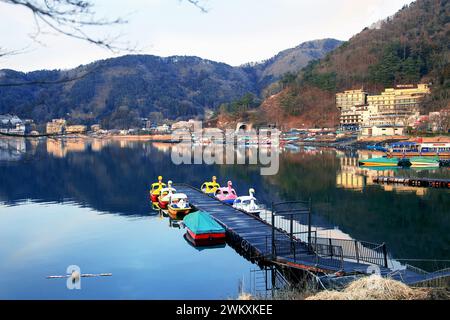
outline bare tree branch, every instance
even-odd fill
[[[112,20],[102,19],[96,18],[93,8],[93,4],[89,1],[75,0],[0,0],[0,1],[8,4],[20,6],[28,9],[32,12],[37,30],[31,37],[36,40],[41,33],[41,24],[45,25],[56,32],[73,38],[80,39],[115,52],[120,51],[134,51],[135,49],[127,45],[123,46],[117,42],[117,37],[112,37],[96,38],[88,35],[83,29],[84,27],[95,26],[99,27],[125,24],[128,22],[120,18]]]
[[[200,0],[186,0],[190,3],[199,9],[204,13],[207,13],[208,11],[204,5],[202,5]]]
[[[29,35],[33,40],[41,44],[38,38],[42,33],[41,24],[46,26],[58,33],[102,47],[116,53],[121,51],[136,52],[136,46],[132,47],[129,43],[118,43],[119,36],[99,38],[93,37],[86,33],[82,28],[94,26],[98,27],[125,24],[128,22],[120,17],[112,20],[96,18],[93,8],[94,6],[91,0],[0,0],[1,2],[26,8],[32,12],[35,23],[36,29],[35,33]],[[199,9],[204,13],[209,12],[202,4],[202,0],[178,0],[181,1],[186,1]],[[16,51],[0,51],[0,57],[4,56]]]
[[[113,20],[101,19],[96,19],[92,2],[80,0],[0,0],[3,3],[20,6],[28,9],[32,12],[35,23],[36,29],[35,33],[29,35],[33,40],[42,44],[37,37],[44,33],[40,25],[45,25],[57,33],[88,42],[115,52],[120,51],[136,51],[136,48],[129,47],[128,43],[126,47],[119,46],[118,40],[121,36],[99,38],[95,38],[86,33],[82,28],[92,26],[108,26],[128,23],[124,19],[118,18]],[[0,83],[0,87],[13,87],[31,85],[53,85],[65,83],[81,79],[97,71],[102,66],[98,66],[76,77],[67,77],[54,81],[40,81],[5,83]],[[23,53],[25,49],[15,50],[7,50],[0,47],[0,58],[7,56]],[[181,1],[186,1],[199,9],[205,14],[209,11],[201,4],[201,0],[178,0]]]

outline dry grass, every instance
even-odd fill
[[[383,278],[379,276],[374,275],[356,280],[351,283],[342,291],[322,291],[318,293],[312,293],[312,290],[307,293],[295,292],[291,292],[284,294],[280,294],[273,298],[276,300],[450,300],[450,291],[446,289],[414,288],[397,281]],[[257,300],[257,298],[247,293],[242,293],[237,300]]]
[[[308,298],[305,300],[426,300],[430,299],[430,289],[420,288],[412,288],[400,282],[383,278],[375,275],[357,280],[348,285],[343,291],[324,291]]]
[[[245,293],[241,293],[238,298],[238,300],[247,301],[251,300],[255,300],[255,299],[251,294]]]

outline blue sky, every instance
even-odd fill
[[[366,27],[379,20],[395,13],[412,0],[204,0],[202,4],[209,9],[209,13],[203,13],[184,0],[93,0],[97,16],[110,18],[123,17],[130,22],[126,25],[88,30],[93,35],[122,35],[121,40],[137,46],[141,53],[165,56],[176,55],[193,55],[234,65],[266,59],[287,48],[294,47],[302,42],[315,39],[330,38],[346,40]],[[44,34],[39,37],[39,43],[30,39],[29,35],[36,30],[31,14],[26,10],[0,2],[0,47],[10,49],[27,48],[23,54],[0,58],[0,67],[26,71],[41,69],[61,69],[70,68],[100,59],[121,55],[127,53],[116,54],[81,41],[54,34]]]

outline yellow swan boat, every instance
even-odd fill
[[[201,187],[201,191],[206,194],[215,194],[216,190],[218,190],[220,187],[219,183],[217,183],[217,179],[216,176],[213,176],[211,182],[204,182]]]
[[[152,184],[150,194],[151,199],[152,203],[156,203],[158,202],[160,193],[162,189],[166,187],[166,184],[162,182],[163,178],[164,177],[160,176],[158,178],[158,182]]]

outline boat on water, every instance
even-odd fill
[[[170,199],[170,201],[168,205],[168,213],[172,216],[183,216],[188,214],[191,212],[192,208],[189,202],[188,198],[186,194],[178,193],[177,194],[173,194]]]
[[[401,142],[392,144],[388,149],[387,153],[389,157],[398,157],[402,156],[411,157],[415,156],[422,157],[450,157],[450,143],[444,142],[430,142],[424,143],[412,142],[408,141],[406,142]]]
[[[247,196],[238,197],[235,201],[234,199],[233,207],[239,210],[241,210],[245,212],[259,217],[260,214],[263,209],[262,205],[259,204],[257,199],[254,196],[255,191],[254,189],[250,189],[249,191],[249,195]]]
[[[220,188],[220,184],[216,182],[218,181],[217,180],[216,176],[212,176],[212,181],[208,182],[204,182],[201,187],[202,192],[206,194],[215,194],[216,190]]]
[[[373,151],[377,151],[386,152],[388,151],[388,149],[382,146],[378,145],[369,145],[368,147],[367,145],[367,150]]]
[[[216,190],[215,194],[214,194],[217,199],[227,204],[233,205],[233,204],[237,197],[237,194],[235,190],[232,186],[232,182],[228,180],[227,187],[220,188]]]
[[[418,167],[429,168],[435,168],[440,167],[440,162],[439,157],[413,157],[408,160],[411,162],[411,166],[414,168]]]
[[[360,166],[369,167],[398,167],[399,165],[400,160],[401,159],[397,158],[379,157],[381,158],[376,158],[361,160],[359,160],[359,164]]]
[[[161,190],[166,187],[166,184],[162,182],[163,178],[164,177],[160,176],[158,178],[158,182],[152,184],[150,194],[151,199],[152,203],[157,203]]]
[[[168,187],[161,190],[160,195],[158,199],[158,201],[160,209],[166,210],[172,196],[177,192],[175,188],[172,187],[172,181],[168,181]]]
[[[216,245],[221,243],[225,243],[226,237],[226,232],[224,228],[217,222],[207,213],[203,211],[198,211],[188,215],[183,219],[183,223],[187,230],[187,239],[195,246],[207,246]]]

